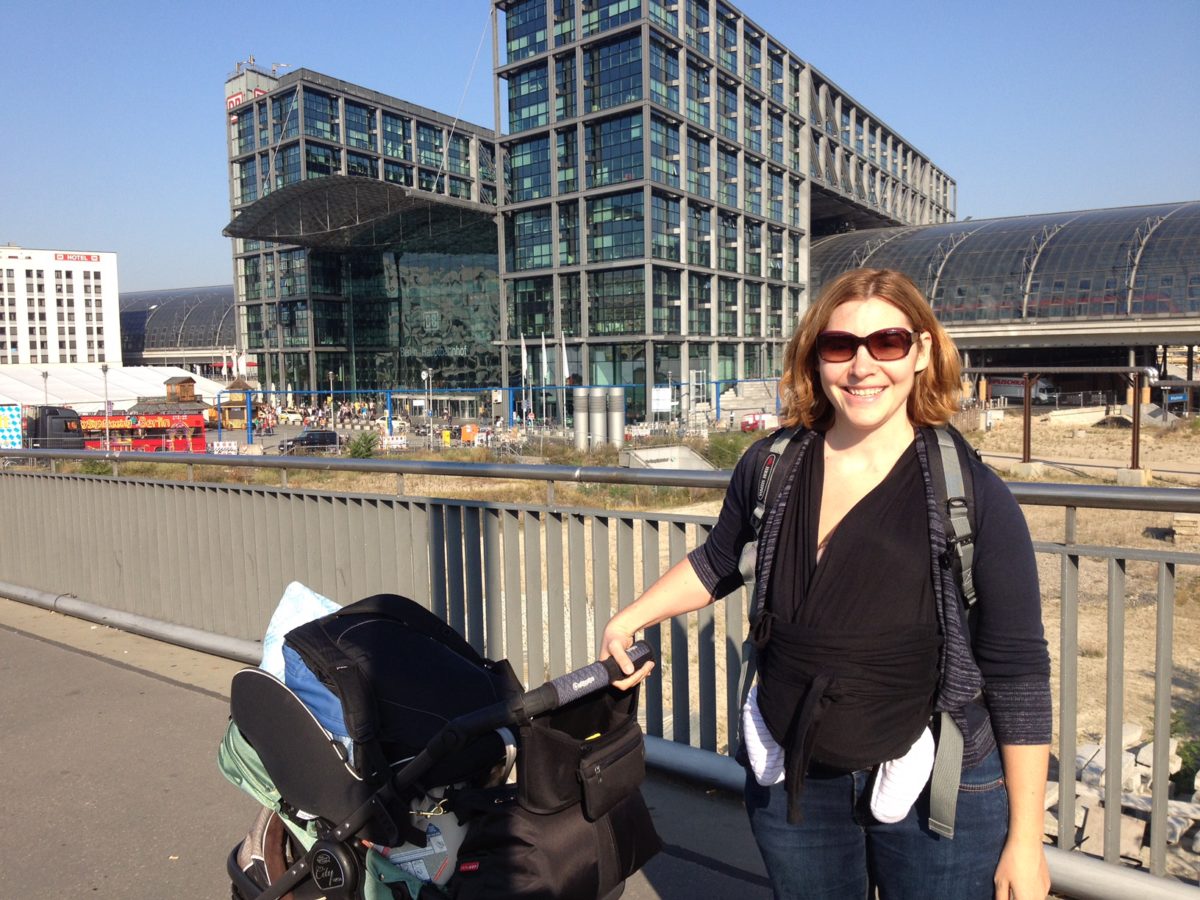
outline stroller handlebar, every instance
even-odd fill
[[[595,691],[606,688],[615,680],[620,679],[623,675],[615,659],[611,657],[602,661],[597,661],[572,672],[562,675],[548,683],[554,690],[556,701],[555,707],[562,706]],[[653,658],[653,650],[646,641],[638,641],[631,646],[627,652],[636,669],[640,667]]]
[[[523,720],[545,714],[575,700],[606,688],[623,674],[613,658],[597,661],[554,679],[532,690],[452,720],[430,742],[427,747],[393,777],[393,785],[399,787],[414,783],[434,762],[459,749],[469,740],[494,729],[519,723]],[[646,641],[637,641],[626,652],[637,668],[653,659],[653,649]]]

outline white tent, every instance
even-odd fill
[[[69,406],[82,413],[103,413],[106,394],[105,377],[98,364],[14,364],[0,366],[0,404]],[[114,409],[125,409],[137,402],[138,397],[163,397],[166,393],[165,381],[174,377],[185,376],[195,379],[197,396],[215,406],[217,394],[225,388],[221,383],[195,374],[183,368],[171,366],[124,367],[110,364],[107,374],[107,397]]]

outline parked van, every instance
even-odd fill
[[[1011,403],[1023,403],[1024,395],[1024,379],[1020,377],[995,377],[990,380],[988,386],[990,399],[1005,398]],[[1056,392],[1053,385],[1047,379],[1039,378],[1031,384],[1030,393],[1032,404],[1049,404],[1055,401]]]

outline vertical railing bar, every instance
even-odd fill
[[[544,626],[545,616],[542,582],[542,551],[541,547],[542,515],[540,511],[526,510],[524,514],[524,547],[522,555],[525,572],[525,601],[526,643],[528,662],[528,686],[533,686],[543,683],[549,676],[545,661],[545,645],[547,639]]]
[[[617,581],[616,604],[617,610],[625,608],[635,600],[634,541],[634,519],[625,517],[617,519],[616,538],[617,566]]]
[[[380,557],[380,566],[379,577],[381,590],[404,594],[398,575],[400,562],[396,549],[397,545],[397,525],[401,505],[391,498],[381,499],[378,531],[376,536]]]
[[[566,663],[567,628],[563,570],[563,551],[564,515],[557,511],[547,512],[545,519],[546,549],[546,572],[547,620],[550,638],[549,645],[549,676],[554,678],[568,671]]]
[[[525,674],[522,617],[521,555],[519,529],[519,511],[505,508],[502,512],[502,537],[505,637],[505,654],[524,684],[528,684]]]
[[[431,587],[431,538],[429,532],[432,504],[426,499],[409,505],[410,516],[412,565],[412,598],[427,608],[432,608]]]
[[[463,506],[448,504],[444,508],[444,532],[446,552],[446,565],[443,577],[445,583],[446,597],[447,622],[461,635],[467,637],[467,624],[464,575],[465,576],[463,513]]]
[[[580,667],[589,656],[588,631],[587,627],[589,602],[587,587],[586,544],[586,524],[583,514],[571,514],[568,521],[568,537],[571,650],[569,668]]]
[[[1151,786],[1152,800],[1150,820],[1150,870],[1153,875],[1166,875],[1166,856],[1171,722],[1171,685],[1173,677],[1173,614],[1175,587],[1175,564],[1163,561],[1159,563],[1157,569],[1157,592],[1155,668],[1152,777]]]
[[[669,620],[669,666],[671,689],[671,740],[684,744],[690,744],[691,739],[690,716],[690,681],[689,677],[690,661],[688,649],[688,633],[692,616],[677,616]],[[672,546],[672,558],[676,548]],[[664,680],[667,673],[664,669]]]
[[[462,513],[463,543],[465,636],[475,650],[486,657],[484,636],[485,632],[481,548],[481,510],[476,507],[464,507]]]
[[[717,740],[716,705],[715,624],[715,612],[711,603],[697,612],[697,666],[698,688],[700,747],[706,750],[715,751]]]
[[[660,553],[662,521],[658,520],[645,520],[642,525],[641,533],[642,559],[642,577],[643,591],[655,582],[661,576]],[[643,707],[647,732],[661,737],[663,715],[661,669],[660,665],[647,681],[643,683]],[[658,625],[645,629],[644,638],[652,648],[656,659],[661,657],[661,629]]]
[[[616,536],[617,572],[616,599],[616,610],[624,609],[635,600],[635,519],[627,517],[617,519]],[[602,629],[603,623],[597,622],[598,629]]]
[[[610,552],[609,545],[610,519],[605,516],[594,516],[592,524],[592,546],[593,550],[592,573],[594,590],[593,597],[593,639],[591,653],[598,653],[604,627],[612,614],[612,601],[610,571]]]
[[[1126,560],[1114,557],[1108,560],[1108,577],[1106,703],[1104,817],[1104,860],[1109,863],[1117,863],[1120,857],[1120,838],[1123,736],[1124,616]]]
[[[376,532],[376,511],[377,503],[374,498],[367,496],[357,498],[348,514],[349,556],[348,580],[352,587],[351,596],[357,599],[378,593],[376,583],[379,561],[373,551],[373,539]]]
[[[501,512],[495,508],[482,511],[483,523],[483,566],[485,617],[483,642],[486,657],[499,660],[505,656],[503,588],[502,583],[503,562],[502,558],[500,530]]]
[[[416,582],[418,571],[414,561],[418,546],[415,542],[416,511],[419,504],[413,501],[393,501],[393,536],[395,542],[392,546],[392,553],[398,560],[396,584],[400,593],[415,600],[419,600]]]
[[[429,511],[429,528],[428,533],[430,569],[430,610],[441,619],[448,622],[447,548],[446,519],[448,505],[442,502],[431,502],[428,507]]]
[[[1065,850],[1074,849],[1076,841],[1075,813],[1076,807],[1076,778],[1078,699],[1078,595],[1080,556],[1067,553],[1061,557],[1061,573],[1059,682],[1059,758],[1058,847]]]
[[[368,569],[369,579],[366,583],[367,595],[385,592],[393,592],[395,588],[393,580],[386,576],[385,572],[391,557],[386,551],[385,536],[390,532],[391,512],[391,503],[389,499],[381,497],[371,503],[370,508],[371,517],[365,537],[365,550],[368,560]]]

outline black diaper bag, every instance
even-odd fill
[[[524,723],[521,728],[516,785],[457,793],[452,804],[458,816],[470,824],[458,854],[457,873],[448,886],[452,900],[480,900],[502,897],[518,900],[594,900],[616,895],[625,879],[640,869],[662,846],[639,788],[645,773],[644,739],[636,717],[637,690],[622,692],[610,689],[580,699],[547,716]]]

